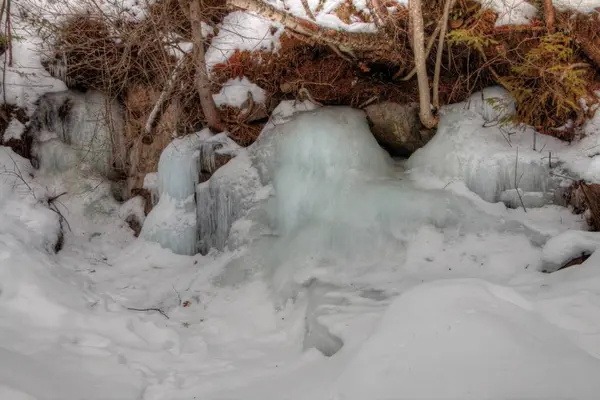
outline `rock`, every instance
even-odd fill
[[[418,113],[419,110],[417,104],[402,104],[391,102],[384,102],[366,107],[365,111],[370,124],[372,133],[380,144],[383,147],[393,156],[398,156],[407,157],[427,143],[433,135],[433,131],[421,130],[421,126]]]

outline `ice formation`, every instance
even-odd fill
[[[198,206],[198,234],[200,251],[205,254],[212,248],[223,250],[228,241],[230,230],[234,222],[244,215],[254,204],[255,193],[261,186],[257,171],[252,165],[246,153],[242,152],[224,166],[217,170],[207,182],[202,183],[197,186],[196,195]]]
[[[4,142],[13,139],[17,140],[21,140],[23,134],[25,130],[25,125],[23,124],[15,118],[10,121],[10,122],[5,131],[2,140]]]
[[[158,183],[159,201],[147,217],[140,235],[145,240],[156,242],[177,254],[192,255],[197,252],[197,225],[195,187],[199,181],[200,169],[200,148],[210,135],[210,131],[206,130],[201,132],[173,140],[163,151],[159,160],[158,171]]]
[[[224,134],[212,135],[208,130],[176,139],[163,150],[159,161],[158,174],[146,176],[144,187],[151,191],[153,200],[159,199],[154,208],[147,218],[141,234],[144,239],[156,242],[178,254],[194,255],[200,248],[204,253],[212,247],[223,249],[231,226],[242,208],[243,196],[237,193],[236,186],[251,184],[252,177],[242,174],[214,174],[208,182],[199,185],[201,171],[216,171],[216,154],[232,157],[238,153],[240,147]],[[229,171],[240,165],[244,165],[241,158],[230,161]]]
[[[73,167],[81,168],[81,164],[88,165],[101,174],[108,176],[113,167],[122,168],[125,158],[123,153],[124,149],[120,141],[122,134],[123,124],[121,110],[117,104],[106,99],[104,95],[98,92],[90,91],[83,93],[72,91],[46,94],[40,98],[38,108],[33,116],[28,134],[33,138],[34,145],[33,152],[39,163],[40,168],[47,172],[60,172]]]
[[[237,285],[254,272],[261,271],[270,282],[276,304],[283,306],[290,298],[295,299],[303,292],[306,297],[305,348],[315,347],[329,357],[344,347],[344,342],[323,320],[332,309],[337,309],[341,304],[329,295],[347,285],[357,290],[393,285],[389,280],[391,276],[406,276],[410,269],[407,247],[424,227],[440,230],[442,243],[461,239],[476,232],[494,232],[502,238],[516,232],[528,235],[529,239],[523,238],[523,248],[531,250],[526,256],[539,257],[529,240],[541,245],[546,238],[507,218],[502,220],[484,212],[475,203],[446,191],[420,189],[401,173],[384,150],[380,148],[370,131],[363,112],[345,107],[326,107],[316,110],[300,112],[281,124],[268,126],[249,152],[265,190],[272,185],[273,191],[262,205],[272,232],[254,243],[249,252],[231,261],[218,279],[219,284]],[[237,175],[225,167],[215,174]],[[252,225],[245,216],[244,224]]]
[[[552,168],[559,165],[555,150],[565,148],[558,140],[547,136],[539,139],[538,148],[533,150],[534,130],[504,124],[503,118],[515,108],[507,94],[499,89],[496,88],[472,95],[470,101],[446,107],[442,111],[442,116],[435,136],[424,148],[420,149],[411,156],[406,164],[408,168],[427,171],[450,181],[457,178],[462,179],[470,190],[488,202],[498,202],[504,198],[510,203],[515,204],[514,197],[510,192],[518,188],[525,196],[533,201],[529,204],[540,206],[548,203],[547,197],[558,184],[559,180],[551,175]],[[548,160],[548,152],[553,152],[555,160],[553,164]],[[538,149],[546,149],[542,154]]]

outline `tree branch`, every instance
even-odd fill
[[[450,11],[454,3],[454,0],[446,0],[444,10],[442,17],[441,26],[437,51],[436,60],[433,83],[433,104],[436,109],[439,109],[440,105],[439,98],[439,83],[441,70],[441,66],[444,44],[447,28],[449,16]]]

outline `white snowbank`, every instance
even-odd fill
[[[535,398],[594,398],[600,389],[600,382],[595,378],[600,372],[600,361],[568,341],[548,323],[536,316],[531,302],[511,288],[493,285],[479,280],[454,281],[450,280],[421,285],[399,296],[386,312],[374,334],[364,343],[334,384],[331,393],[332,398],[355,399],[428,399]]]

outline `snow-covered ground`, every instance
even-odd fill
[[[5,146],[0,151],[0,400],[213,400],[515,399],[596,399],[600,390],[600,257],[600,234],[585,231],[585,220],[561,206],[552,194],[569,182],[564,175],[600,183],[600,113],[585,126],[586,137],[572,146],[538,134],[531,131],[501,124],[503,114],[513,108],[503,91],[491,87],[466,103],[445,107],[437,136],[407,161],[393,160],[377,145],[361,112],[344,108],[317,109],[313,103],[285,102],[278,107],[257,143],[248,149],[235,149],[236,157],[197,187],[195,157],[205,157],[201,146],[212,139],[203,133],[171,143],[154,185],[161,198],[139,239],[126,223],[130,216],[143,220],[143,204],[137,198],[121,205],[112,198],[110,184],[81,164],[76,155],[61,146],[65,169],[36,168]],[[36,100],[44,93],[65,89],[62,83],[44,73],[29,39],[15,47],[15,67],[7,70],[8,99],[32,112]],[[206,243],[221,248],[204,255],[180,256],[154,242],[188,253],[193,224]],[[257,102],[263,91],[242,80],[232,82],[217,96],[224,102],[242,102],[240,87],[250,87]],[[583,264],[548,274],[581,254],[592,255]],[[276,32],[251,46],[276,46]],[[179,229],[181,220],[187,230],[165,236],[166,225]],[[305,11],[297,2],[285,2],[298,15]],[[18,137],[24,128],[14,123],[8,134]],[[184,218],[176,219],[167,210],[180,211]],[[241,17],[240,30],[253,18]],[[268,29],[261,24],[250,24],[253,29]],[[318,3],[308,0],[314,12]]]
[[[600,385],[595,377],[600,371],[600,267],[596,253],[581,265],[551,274],[538,272],[547,264],[560,263],[582,252],[593,252],[600,244],[599,234],[576,231],[585,228],[581,218],[558,206],[512,210],[482,200],[455,176],[450,184],[421,161],[410,172],[392,162],[376,144],[359,111],[335,108],[306,113],[288,123],[270,127],[249,154],[272,195],[257,193],[258,204],[270,211],[272,233],[226,251],[193,256],[178,256],[154,243],[134,238],[124,219],[139,211],[140,204],[119,205],[108,195],[109,187],[75,170],[59,174],[37,172],[8,148],[0,148],[3,172],[0,189],[2,221],[0,248],[0,399],[23,399],[317,399],[596,398]],[[503,155],[495,146],[478,146],[478,155],[489,156],[488,171],[503,167]],[[478,113],[458,107],[447,109],[444,118],[477,121]],[[60,219],[63,214],[64,249],[53,255]],[[239,167],[224,167],[223,175],[246,173]],[[434,151],[443,141],[441,136],[422,151]],[[530,136],[524,132],[513,134],[513,144]],[[533,150],[521,144],[523,157],[531,157]],[[247,215],[246,225],[265,222]]]

